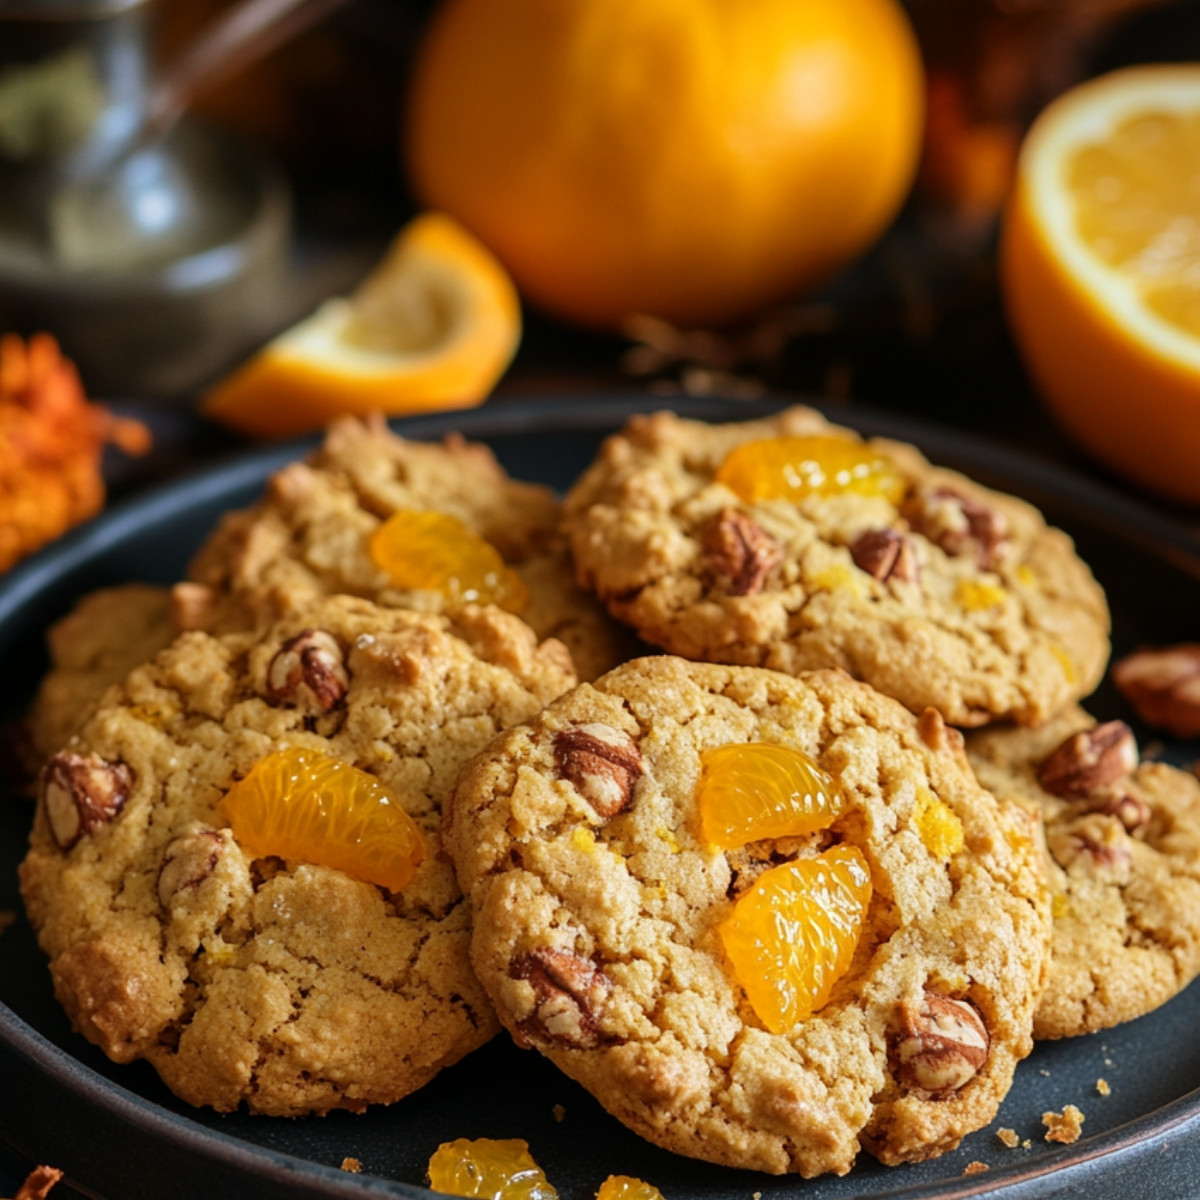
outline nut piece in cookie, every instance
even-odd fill
[[[1035,725],[1094,689],[1108,656],[1109,615],[1102,591],[1064,533],[1049,527],[1033,506],[929,463],[910,445],[859,436],[829,423],[813,410],[796,407],[767,419],[710,426],[665,412],[633,419],[607,443],[565,499],[563,520],[580,580],[644,640],[689,659],[766,667],[790,673],[836,666],[904,703],[913,713],[936,707],[953,725],[974,726],[1005,718]]]
[[[1049,978],[1034,1019],[1035,1038],[1058,1038],[1104,1029],[1147,1013],[1171,998],[1200,972],[1200,782],[1192,774],[1162,763],[1140,760],[1132,731],[1120,720],[1101,724],[1074,706],[1036,730],[1000,727],[969,734],[967,752],[980,781],[997,795],[1010,797],[1037,813],[1044,828],[1046,865],[1053,892],[1053,939]]]
[[[1187,643],[1156,649],[1141,649],[1123,658],[1113,665],[1112,678],[1118,689],[1134,708],[1140,718],[1153,728],[1163,730],[1178,738],[1189,739],[1200,736],[1200,645]]]
[[[465,609],[460,619],[379,607],[364,599],[340,595],[255,630],[220,635],[189,630],[109,691],[69,745],[49,762],[20,883],[27,911],[49,961],[56,992],[76,1028],[117,1062],[146,1058],[175,1093],[192,1104],[290,1116],[395,1101],[488,1039],[499,1026],[469,965],[469,914],[440,841],[442,810],[459,766],[507,727],[532,716],[576,682],[557,642],[542,642],[515,616],[490,608]]]
[[[991,1119],[1031,1041],[1030,1025],[1048,954],[1049,908],[1039,851],[1027,813],[984,792],[969,769],[959,735],[833,670],[789,676],[756,668],[695,663],[666,655],[636,660],[570,692],[496,740],[461,770],[443,832],[472,913],[472,962],[502,1021],[517,1042],[548,1057],[631,1129],[662,1147],[713,1162],[776,1173],[845,1173],[864,1146],[888,1164],[936,1156]]]

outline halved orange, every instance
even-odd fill
[[[1200,65],[1155,65],[1124,69],[1081,84],[1052,103],[1037,119],[1023,144],[1001,244],[1001,282],[1012,330],[1030,372],[1052,413],[1081,446],[1114,470],[1151,489],[1180,500],[1200,503]]]
[[[315,313],[275,338],[240,368],[216,384],[203,400],[202,412],[221,423],[255,436],[285,436],[315,430],[339,414],[378,412],[393,415],[425,410],[475,406],[485,399],[510,362],[520,341],[521,321],[518,295],[505,270],[481,243],[450,218],[437,212],[418,216],[400,232],[382,261],[350,296],[328,299]]]

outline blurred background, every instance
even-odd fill
[[[738,396],[780,392],[896,410],[1000,438],[1111,478],[1108,468],[1082,456],[1047,415],[1013,345],[996,286],[997,232],[1022,137],[1045,104],[1080,81],[1126,64],[1200,59],[1200,4],[1195,0],[903,0],[924,64],[925,113],[916,179],[884,233],[824,283],[718,329],[689,328],[651,321],[600,331],[547,311],[522,294],[523,328],[514,360],[495,386],[493,404],[511,397],[628,388]],[[152,348],[134,341],[126,349],[98,314],[119,305],[84,289],[80,307],[60,320],[0,253],[0,327],[24,334],[47,328],[79,366],[87,393],[158,424],[160,454],[113,468],[116,487],[180,469],[180,455],[166,452],[181,437],[194,451],[238,442],[229,432],[179,423],[205,389],[327,297],[348,291],[377,263],[397,231],[421,208],[402,149],[411,75],[437,0],[349,0],[268,54],[197,96],[187,118],[228,134],[279,175],[286,211],[271,234],[285,245],[282,275],[249,300],[239,294],[209,321],[218,331],[203,348],[191,334],[172,346],[170,332],[155,328]],[[106,0],[112,12],[136,10],[150,63],[175,61],[233,0]],[[13,58],[21,23],[68,0],[0,0],[0,63]],[[12,106],[14,89],[0,86],[0,161]],[[153,304],[125,323],[151,328]],[[166,370],[150,369],[155,355],[167,358]]]

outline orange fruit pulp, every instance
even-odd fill
[[[1000,253],[1000,279],[1012,332],[1034,382],[1057,421],[1092,455],[1126,477],[1172,498],[1200,504],[1200,168],[1200,65],[1133,67],[1088,81],[1055,100],[1037,119],[1023,143],[1016,185],[1006,213]]]
[[[221,811],[240,846],[255,857],[277,856],[331,867],[398,893],[411,881],[426,852],[423,837],[412,817],[380,780],[364,771],[315,750],[288,746],[261,759],[244,778],[234,783],[222,800]]]
[[[755,1013],[769,1032],[782,1034],[821,1008],[828,1000],[834,985],[849,969],[863,926],[872,892],[869,868],[860,850],[845,843],[831,848],[815,858],[792,861],[766,871],[736,903],[732,914],[718,929],[735,974]]]

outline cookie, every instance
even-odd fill
[[[26,724],[35,760],[33,770],[64,745],[110,686],[123,680],[128,672],[167,646],[178,632],[173,621],[169,589],[148,584],[132,583],[101,589],[82,598],[73,609],[50,628],[47,637],[51,663],[27,715]]]
[[[50,965],[57,995],[76,1027],[115,1061],[148,1059],[171,1089],[191,1104],[288,1116],[395,1101],[489,1038],[498,1026],[468,964],[468,913],[440,844],[441,806],[461,762],[575,682],[558,642],[537,643],[523,622],[494,608],[469,609],[458,619],[379,608],[360,598],[338,596],[254,634],[185,633],[116,688],[43,772],[30,849],[20,869],[22,895]],[[364,812],[409,826],[396,804],[414,820],[426,849],[412,881],[394,884],[396,834],[372,841],[361,829],[351,837],[305,830],[301,815],[268,821],[254,838],[234,832],[224,798],[262,759],[286,748],[285,763],[305,751],[298,778],[331,768],[371,800]],[[389,870],[382,885],[361,848],[382,845]],[[295,787],[275,788],[268,776],[254,803],[277,803]],[[330,802],[330,829],[346,805]]]
[[[227,628],[246,621],[246,613],[285,612],[304,605],[318,594],[343,593],[368,597],[383,605],[438,612],[448,610],[448,597],[436,589],[397,586],[373,559],[369,547],[371,537],[397,509],[446,513],[492,546],[521,579],[529,597],[513,606],[541,638],[556,637],[569,647],[581,678],[591,678],[630,656],[634,640],[592,598],[577,587],[567,545],[558,531],[560,505],[550,488],[510,479],[487,447],[452,434],[438,445],[409,441],[394,435],[381,420],[363,421],[348,418],[333,422],[321,447],[307,461],[291,464],[272,477],[258,506],[228,515],[192,561],[188,579],[211,589],[211,597],[191,596],[195,622],[209,628]]]
[[[917,711],[936,706],[953,725],[974,726],[1004,717],[1032,725],[1091,691],[1101,677],[1109,650],[1109,617],[1104,595],[1064,532],[1048,527],[1033,506],[931,465],[913,447],[876,438],[864,444],[853,432],[830,425],[814,410],[796,407],[769,419],[717,426],[665,414],[634,418],[603,450],[565,499],[564,517],[580,579],[645,640],[686,658],[770,667],[790,673],[836,665]],[[797,461],[778,461],[782,449]],[[803,439],[788,447],[777,438]]]
[[[1034,1034],[1036,1038],[1059,1038],[1104,1029],[1147,1013],[1171,998],[1200,972],[1200,783],[1194,775],[1160,762],[1140,760],[1132,732],[1120,721],[1100,724],[1076,705],[1038,729],[1004,728],[976,731],[967,740],[968,755],[981,782],[992,791],[1028,803],[1044,820],[1047,869],[1052,888],[1053,940],[1048,984],[1035,1015]]]
[[[1031,1042],[1030,1025],[1048,954],[1048,900],[1031,817],[1018,806],[999,803],[975,781],[959,735],[932,709],[920,718],[841,672],[829,670],[792,677],[758,668],[707,664],[662,656],[636,660],[568,693],[531,721],[505,733],[464,768],[451,801],[444,837],[473,912],[472,962],[501,1019],[517,1041],[546,1055],[629,1128],[664,1148],[712,1162],[775,1173],[845,1173],[863,1145],[887,1164],[932,1158],[991,1120]],[[735,966],[723,929],[779,870],[820,871],[831,855],[856,862],[873,887],[858,934],[842,938],[852,957],[822,1007],[791,1023],[753,991],[765,980],[791,979],[790,967],[758,972]],[[793,748],[830,775],[845,807],[825,828],[719,849],[701,832],[698,793],[704,752],[750,742]],[[834,895],[831,888],[794,887],[802,902]],[[766,938],[786,962],[789,949]]]

